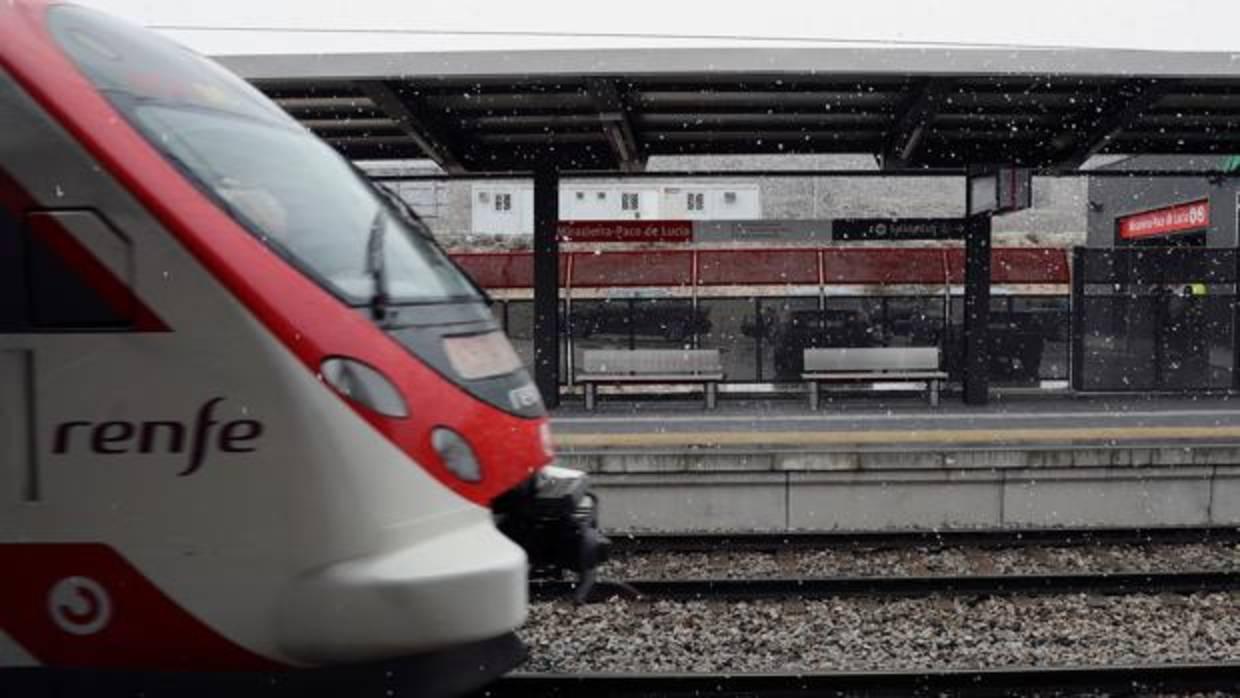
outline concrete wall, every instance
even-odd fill
[[[610,531],[781,530],[881,530],[1020,527],[1125,527],[1171,525],[1240,525],[1240,447],[1130,448],[1084,448],[984,449],[921,451],[640,453],[606,452],[561,454],[562,464],[587,470],[601,501],[602,526]]]
[[[822,177],[801,179],[758,178],[762,188],[764,216],[773,219],[873,217],[947,217],[964,215],[965,191],[963,179],[911,177],[863,178]],[[1032,209],[995,219],[994,232],[1015,238],[1029,235],[1083,242],[1086,219],[1087,184],[1084,178],[1036,178],[1034,184]],[[825,155],[821,156],[755,156],[658,158],[651,161],[650,170],[721,169],[829,169],[878,170],[870,156]]]

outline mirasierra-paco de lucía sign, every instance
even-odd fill
[[[1121,239],[1130,240],[1200,230],[1210,226],[1210,207],[1208,199],[1198,200],[1120,217],[1117,221],[1118,233]]]

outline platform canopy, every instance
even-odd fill
[[[638,171],[651,155],[873,153],[886,169],[956,167],[980,163],[1013,163],[1042,168],[1077,168],[1094,154],[1230,154],[1240,152],[1240,54],[1085,49],[837,48],[716,48],[496,51],[227,56],[219,59],[279,102],[288,112],[352,159],[430,158],[449,171],[524,171],[550,163],[562,171]]]

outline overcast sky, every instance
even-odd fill
[[[762,0],[750,3],[650,0],[614,2],[550,0],[498,1],[464,0],[352,0],[76,0],[165,31],[178,40],[207,54],[467,50],[537,48],[596,48],[666,46],[770,45],[805,46],[831,40],[1099,47],[1231,52],[1240,57],[1240,0],[873,0]],[[270,32],[270,27],[327,32]]]

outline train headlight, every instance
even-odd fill
[[[473,380],[508,374],[521,368],[522,363],[504,334],[498,331],[481,334],[444,337],[443,348],[453,368],[463,379]]]
[[[549,422],[544,421],[539,427],[539,434],[540,442],[545,454],[550,457],[555,457],[554,443]]]
[[[367,365],[355,360],[343,357],[332,357],[323,361],[320,367],[320,372],[324,381],[334,389],[344,395],[385,416],[401,418],[408,417],[408,409],[401,394],[389,380],[376,370]]]
[[[478,482],[482,479],[481,467],[472,449],[463,437],[450,429],[443,427],[437,427],[432,432],[431,439],[433,448],[440,457],[446,467],[455,475],[462,480],[468,482]]]

